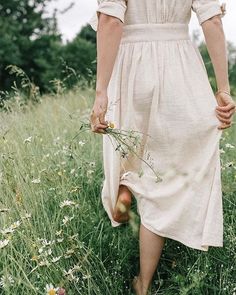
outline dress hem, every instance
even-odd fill
[[[208,245],[204,245],[200,246],[198,245],[192,244],[174,235],[160,231],[145,223],[142,217],[142,215],[140,211],[139,213],[140,219],[142,224],[148,229],[154,233],[160,235],[160,236],[172,239],[181,243],[184,245],[194,249],[200,250],[206,252],[207,252],[210,246],[213,247],[223,247],[223,244],[218,242],[209,242]],[[120,183],[121,185],[121,183],[127,186],[137,201],[138,201],[137,193],[136,192],[133,188],[127,181],[123,180],[121,180]],[[123,223],[119,223],[115,225],[111,225],[114,227],[119,226]],[[139,207],[138,210],[139,212]]]
[[[140,217],[140,221],[142,225],[152,232],[160,236],[168,238],[176,241],[184,245],[193,249],[200,250],[208,253],[209,247],[223,247],[223,243],[214,242],[210,242],[206,245],[198,246],[194,244],[192,244],[174,235],[164,232],[160,231],[145,223],[143,219],[141,214],[139,214]],[[119,227],[124,224],[122,223],[116,222],[112,219],[111,218],[111,223],[112,227]]]
[[[223,247],[223,245],[222,244],[214,243],[204,246],[198,246],[185,241],[173,235],[159,231],[160,230],[153,229],[153,227],[149,225],[148,226],[145,222],[144,223],[142,218],[140,215],[142,225],[148,229],[149,230],[156,234],[160,235],[160,236],[172,239],[181,243],[184,245],[194,249],[199,250],[206,252],[208,252],[210,246],[211,247]]]

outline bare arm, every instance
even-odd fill
[[[218,90],[223,91],[230,93],[230,87],[228,75],[228,63],[226,43],[221,17],[217,15],[207,20],[202,23],[202,27],[206,42],[206,44],[213,66],[216,78],[217,86]],[[217,101],[219,106],[216,109],[216,115],[219,120],[224,124],[219,125],[219,129],[224,129],[230,127],[232,123],[232,118],[235,111],[235,104],[230,95],[223,92],[219,92],[216,96]]]
[[[92,109],[91,117],[92,131],[99,133],[104,133],[104,128],[106,128],[107,124],[105,121],[105,116],[107,109],[108,100],[107,93],[107,88],[110,80],[118,50],[123,29],[123,24],[118,18],[101,13],[100,12],[99,18],[97,34],[97,70],[96,91],[96,95],[94,105]]]

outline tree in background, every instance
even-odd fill
[[[64,46],[62,55],[65,62],[69,67],[74,69],[79,76],[83,76],[89,82],[93,79],[96,73],[96,44],[92,41],[94,41],[94,36],[87,27],[83,27],[81,31],[72,41],[68,43]],[[84,33],[87,32],[87,34]]]
[[[94,44],[96,44],[96,32],[92,29],[90,25],[87,25],[82,27],[80,33],[79,32],[79,37]]]
[[[67,73],[64,67],[73,69],[76,73],[76,77],[84,77],[88,79],[95,75],[96,67],[94,63],[96,56],[96,35],[89,25],[82,28],[79,34],[70,42],[63,44],[61,36],[58,30],[56,18],[58,12],[56,9],[52,16],[46,18],[46,9],[48,4],[55,0],[7,0],[9,1],[0,0],[0,90],[9,90],[16,77],[10,75],[6,68],[8,65],[15,65],[21,68],[27,75],[39,88],[41,93],[50,91],[53,87],[52,80],[64,80]],[[73,80],[65,86],[72,86],[79,81]]]
[[[13,64],[22,68],[43,91],[47,88],[44,80],[54,76],[57,72],[55,59],[58,58],[58,51],[61,44],[61,37],[57,29],[56,15],[49,17],[45,17],[45,13],[46,5],[53,0],[0,0],[0,85],[1,89],[8,89],[12,83],[12,79],[7,73],[6,68],[9,64]]]

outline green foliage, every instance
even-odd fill
[[[60,37],[53,35],[43,35],[32,43],[31,49],[31,53],[30,58],[25,60],[25,65],[26,71],[34,82],[40,88],[41,92],[49,92],[51,89],[50,81],[57,77],[59,78],[61,74],[61,69],[62,47]]]
[[[9,88],[13,81],[7,73],[5,68],[11,63],[20,67],[33,79],[31,63],[43,56],[46,48],[45,43],[41,44],[37,40],[43,38],[45,35],[53,41],[55,37],[60,38],[56,30],[56,21],[55,17],[48,18],[44,17],[45,9],[46,4],[52,0],[37,0],[33,1],[29,0],[13,0],[5,1],[1,0],[0,3],[0,58],[1,62],[0,69],[0,84],[3,90]],[[42,82],[38,78],[37,84],[42,87]],[[35,52],[35,42],[37,42],[37,52]],[[45,60],[49,57],[46,55]],[[50,41],[46,45],[50,45]]]
[[[11,65],[15,65],[23,70],[33,83],[39,87],[41,93],[49,92],[54,89],[51,81],[60,80],[64,83],[66,87],[71,87],[85,80],[91,85],[96,71],[96,66],[95,62],[96,56],[96,50],[95,37],[93,31],[89,25],[82,28],[81,32],[73,41],[63,44],[57,29],[56,14],[51,17],[45,17],[45,8],[48,2],[53,0],[39,0],[35,1],[27,0],[14,0],[4,1],[0,0],[0,32],[1,36],[0,41],[0,90],[10,90],[12,85],[14,86],[14,80],[7,70],[7,66]],[[71,75],[71,70],[69,79],[67,71],[69,68],[74,70],[75,75]]]
[[[92,79],[96,72],[96,62],[95,64],[96,56],[96,45],[82,38],[81,38],[79,34],[73,41],[64,46],[63,51],[63,57],[66,62],[67,66],[74,69],[77,74],[82,76],[89,81]]]
[[[82,27],[80,33],[79,32],[79,37],[94,44],[96,44],[96,32],[92,29],[90,25],[87,25]]]
[[[24,92],[25,96],[24,95],[25,100],[29,100],[33,102],[38,102],[39,100],[39,91],[38,87],[33,84],[30,79],[24,71],[18,67],[13,65],[9,65],[6,69],[9,69],[9,73],[12,75],[14,75],[18,78],[20,78],[19,80],[21,88]],[[15,90],[15,96],[17,91],[18,93],[19,91],[16,82],[14,82],[14,85],[13,90]]]

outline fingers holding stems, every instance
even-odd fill
[[[97,113],[93,109],[90,115],[91,130],[96,133],[100,133],[104,134],[106,133],[105,129],[108,127],[108,123],[109,122],[105,121],[105,115],[106,111],[104,111],[104,110]]]

